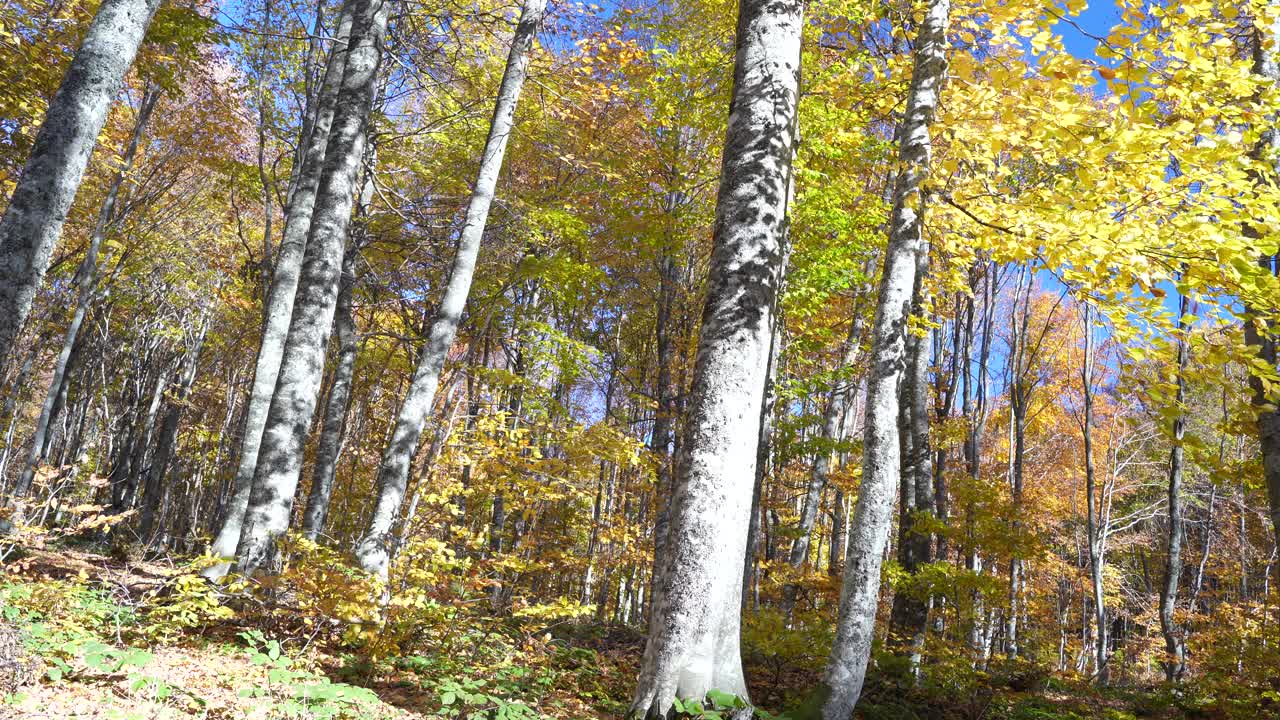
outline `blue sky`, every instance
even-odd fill
[[[1120,19],[1120,11],[1111,0],[1096,0],[1089,3],[1088,7],[1074,19],[1081,29],[1093,35],[1105,37],[1109,31]],[[1095,51],[1097,43],[1094,39],[1087,37],[1069,23],[1058,22],[1054,31],[1061,35],[1066,50],[1077,57],[1096,59]]]

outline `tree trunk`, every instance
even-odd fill
[[[138,534],[145,544],[153,541],[163,497],[169,490],[167,475],[176,453],[177,437],[182,411],[197,375],[199,358],[207,335],[208,315],[201,320],[182,375],[162,424],[152,464],[148,469]]]
[[[655,322],[656,363],[655,393],[657,404],[649,446],[658,459],[654,495],[655,517],[654,521],[653,562],[650,570],[649,617],[653,618],[652,606],[657,595],[655,586],[665,549],[669,522],[669,508],[671,492],[676,418],[678,411],[675,397],[682,388],[674,388],[671,371],[675,358],[674,326],[673,317],[676,301],[676,267],[672,249],[664,246],[658,261],[659,293]],[[673,213],[677,204],[674,195],[668,207]],[[759,481],[759,467],[757,467],[757,484]],[[744,582],[749,572],[744,572]]]
[[[46,457],[46,438],[55,403],[63,388],[67,367],[82,324],[95,295],[98,281],[98,253],[102,242],[110,228],[117,220],[115,209],[123,180],[131,170],[146,126],[160,93],[158,88],[150,86],[144,91],[131,138],[122,157],[122,165],[113,178],[96,220],[95,226],[83,259],[76,272],[77,301],[70,321],[64,333],[62,346],[56,359],[50,387],[36,424],[30,455],[15,491],[19,496],[25,496],[29,490],[37,467]]]
[[[524,0],[496,101],[492,119],[449,279],[432,322],[427,341],[420,351],[412,382],[399,411],[391,440],[383,454],[377,479],[378,495],[366,534],[356,547],[355,556],[361,568],[386,578],[392,551],[390,533],[406,490],[409,466],[416,451],[427,416],[431,414],[440,376],[462,318],[471,286],[478,255],[508,142],[512,132],[516,107],[527,72],[530,51],[546,7],[546,0]]]
[[[263,335],[256,359],[253,382],[245,409],[239,461],[234,480],[234,491],[224,510],[224,517],[210,550],[213,555],[228,559],[236,556],[245,516],[253,486],[264,429],[276,387],[297,294],[298,284],[323,174],[328,170],[327,152],[349,54],[348,44],[356,0],[345,0],[340,16],[338,30],[326,66],[313,123],[306,129],[305,149],[290,199],[270,290],[264,309]],[[210,579],[221,578],[230,568],[230,562],[224,562],[208,568],[203,574]]]
[[[1094,332],[1092,308],[1086,303],[1083,307],[1083,322],[1084,354],[1081,369],[1083,408],[1082,430],[1086,476],[1086,524],[1094,618],[1095,625],[1096,677],[1099,684],[1105,685],[1108,681],[1108,656],[1107,618],[1103,580],[1105,564],[1105,532],[1103,526],[1103,512],[1097,494],[1096,471],[1093,456],[1093,442],[1092,429],[1094,422],[1093,406],[1094,396],[1093,388],[1094,350]]]
[[[357,352],[357,336],[353,313],[352,298],[356,277],[355,265],[359,254],[358,247],[347,248],[343,264],[343,274],[337,302],[335,325],[338,345],[337,362],[326,405],[323,424],[315,454],[313,477],[303,520],[303,534],[313,542],[322,535],[330,506],[331,495],[348,414]]]
[[[903,489],[899,527],[899,560],[907,574],[915,575],[923,564],[932,561],[932,534],[916,526],[934,515],[933,459],[929,427],[929,387],[928,378],[932,333],[931,329],[924,337],[911,332],[905,340],[907,354],[906,371],[901,395],[909,403],[899,415],[907,421],[900,429],[906,435],[900,445],[908,450],[901,463],[903,474],[901,485]],[[927,598],[920,595],[918,588],[906,587],[895,593],[891,615],[891,626],[909,659],[912,676],[919,676],[928,617]],[[922,241],[916,259],[916,273],[911,312],[920,317],[927,309],[929,301],[924,284],[929,266],[929,242]]]
[[[803,4],[744,0],[739,6],[734,85],[724,151],[706,299],[686,423],[671,500],[669,537],[655,589],[659,592],[630,717],[666,717],[677,698],[702,699],[712,688],[746,698],[739,643],[742,578],[758,440],[758,429],[773,328],[775,300],[782,281],[797,115]]]
[[[893,498],[901,463],[897,423],[899,411],[898,385],[904,370],[907,326],[922,240],[923,197],[920,186],[929,173],[931,150],[930,129],[946,67],[946,32],[950,8],[949,0],[931,0],[918,31],[913,72],[905,112],[898,161],[900,169],[895,184],[889,239],[885,252],[874,324],[865,416],[862,481],[850,528],[836,634],[827,669],[823,717],[827,720],[848,720],[862,691],[873,639],[879,596],[881,567],[892,522]]]
[[[781,355],[785,340],[784,320],[776,317],[770,343],[770,349],[758,429],[758,442],[746,549],[744,561],[743,586],[743,605],[745,609],[747,599],[752,597],[753,588],[758,587],[756,556],[759,544],[761,527],[761,507],[765,481],[770,471],[772,439],[775,424],[776,382]],[[656,587],[659,555],[655,551],[654,580],[651,584]],[[657,593],[651,593],[656,599]]]
[[[304,439],[314,413],[323,372],[324,358],[335,312],[343,256],[376,87],[391,0],[352,0],[352,25],[341,85],[339,89],[299,280],[298,289],[274,393],[264,428],[257,466],[237,552],[237,570],[250,576],[268,563],[276,538],[287,529],[302,462]]]
[[[1008,657],[1015,658],[1019,655],[1019,623],[1023,610],[1022,598],[1023,560],[1018,544],[1022,535],[1022,510],[1025,469],[1025,447],[1028,410],[1032,389],[1031,373],[1030,326],[1032,282],[1028,265],[1023,264],[1015,287],[1011,333],[1012,356],[1010,370],[1010,436],[1009,479],[1012,509],[1010,535],[1013,542],[1009,568],[1009,607],[1005,616],[1004,637],[1004,649]]]
[[[839,441],[841,420],[844,414],[844,400],[847,395],[845,374],[856,363],[860,345],[862,326],[860,313],[855,313],[845,340],[824,411],[819,446],[813,457],[809,482],[803,500],[797,535],[793,541],[788,558],[789,564],[799,575],[808,558],[811,540],[818,514],[821,496],[825,489],[830,475],[835,448],[833,444]],[[782,610],[789,619],[792,615],[800,585],[796,582],[788,583],[783,590]]]
[[[1182,489],[1184,466],[1183,440],[1185,432],[1184,404],[1185,400],[1185,373],[1188,363],[1187,325],[1184,319],[1188,311],[1188,299],[1184,294],[1180,300],[1180,314],[1177,331],[1176,388],[1174,401],[1177,412],[1172,425],[1172,442],[1168,472],[1168,548],[1163,586],[1161,590],[1159,615],[1162,634],[1165,641],[1166,659],[1162,662],[1168,682],[1180,681],[1185,671],[1185,641],[1175,619],[1175,612],[1182,566],[1181,557],[1183,538]]]
[[[162,402],[164,394],[168,387],[172,369],[166,365],[156,373],[156,379],[145,414],[134,423],[141,423],[131,435],[132,441],[128,446],[121,478],[119,480],[117,500],[113,501],[113,509],[122,512],[129,510],[133,505],[136,498],[146,456],[151,446],[151,441],[155,426],[155,420]],[[113,486],[117,481],[113,476]]]
[[[115,100],[160,0],[103,0],[49,107],[31,152],[0,222],[0,365],[7,362],[41,282],[109,110]]]

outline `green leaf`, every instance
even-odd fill
[[[739,697],[733,694],[714,689],[708,691],[707,696],[715,706],[725,708],[737,709],[745,707],[745,702]]]

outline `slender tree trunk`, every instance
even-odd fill
[[[803,500],[797,535],[793,541],[788,558],[788,563],[798,574],[802,569],[809,555],[811,538],[816,524],[821,498],[829,479],[835,448],[833,444],[839,441],[841,423],[844,413],[844,400],[847,395],[845,376],[857,361],[862,331],[861,313],[855,313],[845,340],[823,414],[820,445],[813,457],[809,482]],[[782,610],[789,619],[794,609],[799,588],[798,581],[783,586]]]
[[[1180,682],[1185,670],[1185,640],[1175,618],[1175,612],[1182,566],[1181,557],[1183,538],[1182,493],[1184,466],[1183,440],[1185,432],[1184,404],[1185,400],[1185,373],[1188,363],[1188,328],[1184,319],[1188,311],[1188,298],[1184,295],[1180,300],[1180,314],[1177,331],[1176,388],[1174,401],[1177,413],[1173,421],[1168,477],[1168,547],[1164,578],[1161,590],[1159,611],[1161,630],[1165,641],[1166,659],[1162,662],[1168,682]]]
[[[324,171],[319,183],[293,311],[274,394],[264,428],[257,466],[237,552],[237,570],[250,576],[270,562],[275,539],[287,529],[301,468],[303,445],[317,402],[325,352],[333,322],[339,288],[343,255],[377,82],[391,0],[352,0],[352,24],[343,73],[324,159]]]
[[[656,365],[655,394],[658,402],[650,441],[650,450],[656,455],[658,463],[654,493],[655,510],[653,563],[650,570],[649,615],[650,621],[654,616],[652,608],[658,595],[656,584],[665,550],[669,521],[669,510],[672,482],[674,428],[678,411],[676,397],[680,388],[674,388],[671,369],[675,359],[674,325],[673,318],[676,300],[676,266],[672,248],[664,246],[658,261],[659,293],[655,322]],[[675,211],[676,199],[672,197],[669,205],[671,212]],[[744,571],[744,581],[749,573]]]
[[[706,299],[683,442],[673,485],[668,543],[655,587],[659,592],[630,717],[666,718],[677,698],[702,699],[712,688],[746,698],[739,642],[742,579],[758,441],[758,430],[774,322],[775,300],[783,279],[793,156],[795,149],[803,4],[744,0],[739,6],[734,85],[724,151]]]
[[[915,575],[924,564],[931,561],[932,535],[927,529],[928,519],[934,515],[933,459],[929,427],[929,372],[932,331],[923,336],[912,333],[906,339],[907,361],[902,396],[908,402],[900,416],[907,421],[901,428],[907,453],[902,459],[902,498],[899,528],[899,559],[908,574]],[[895,594],[891,615],[891,625],[908,657],[913,677],[919,676],[928,617],[927,598],[920,595],[918,588],[908,587]],[[929,243],[922,241],[916,259],[916,274],[912,305],[912,313],[920,317],[927,310],[929,299],[924,285],[929,267]]]
[[[975,492],[980,485],[981,477],[983,440],[988,416],[987,405],[988,365],[993,327],[996,286],[996,264],[983,262],[975,265],[975,271],[980,275],[973,280],[975,295],[980,281],[983,301],[981,318],[975,317],[976,309],[971,301],[968,306],[966,364],[973,363],[970,355],[972,344],[976,339],[978,346],[976,376],[967,372],[965,376],[967,386],[962,414],[968,419],[968,430],[964,449],[969,480]],[[987,646],[982,619],[985,615],[984,600],[980,590],[974,589],[970,594],[971,620],[969,631],[970,647],[978,658],[983,658]],[[967,510],[967,537],[966,568],[975,578],[983,573],[983,560],[979,550],[976,529],[978,507],[971,500]],[[978,327],[973,327],[976,320]]]
[[[1095,624],[1096,678],[1099,684],[1106,685],[1109,678],[1109,653],[1107,631],[1108,626],[1103,579],[1105,564],[1105,531],[1102,526],[1103,510],[1098,507],[1096,473],[1093,451],[1094,395],[1093,391],[1094,347],[1094,325],[1092,309],[1086,302],[1083,307],[1083,333],[1084,343],[1081,370],[1083,409],[1082,430],[1085,460],[1086,480],[1086,523],[1094,619]]]
[[[141,423],[128,448],[128,453],[119,490],[119,501],[114,505],[121,513],[132,508],[142,476],[143,468],[155,428],[155,421],[165,393],[169,385],[172,369],[167,364],[155,374],[156,379],[145,414],[139,419]]]
[[[122,85],[160,0],[103,0],[49,107],[31,152],[0,223],[0,364],[7,363],[42,279],[108,113]]]
[[[56,360],[49,390],[36,423],[30,454],[14,494],[25,496],[29,491],[37,466],[45,460],[47,448],[46,442],[48,430],[58,396],[63,391],[66,371],[83,322],[96,293],[98,278],[98,255],[101,244],[110,228],[116,221],[116,205],[123,180],[131,170],[146,126],[160,93],[158,88],[149,86],[144,92],[131,138],[122,157],[122,165],[113,178],[96,220],[95,226],[83,259],[76,272],[75,283],[78,289],[76,305],[63,337],[63,342]]]
[[[1004,619],[1004,649],[1008,657],[1015,658],[1019,656],[1019,623],[1024,609],[1022,601],[1024,563],[1019,545],[1023,530],[1022,510],[1025,472],[1025,449],[1027,421],[1032,383],[1028,378],[1031,371],[1030,326],[1032,282],[1028,266],[1023,264],[1015,290],[1011,333],[1012,357],[1010,369],[1010,436],[1009,481],[1011,494],[1012,514],[1010,533],[1014,543],[1010,558],[1009,573],[1009,607]]]
[[[874,626],[879,600],[881,567],[892,522],[893,498],[900,466],[898,429],[899,399],[896,391],[904,369],[907,326],[922,239],[923,181],[928,176],[931,154],[930,128],[945,73],[950,0],[931,0],[918,30],[913,71],[906,106],[898,158],[899,171],[895,184],[889,239],[885,252],[873,331],[864,434],[862,481],[850,528],[836,634],[827,668],[823,717],[827,720],[848,720],[862,690],[874,635]]]
[[[201,320],[182,375],[162,424],[153,461],[148,470],[138,533],[145,544],[153,540],[163,498],[170,489],[168,474],[176,454],[178,430],[182,412],[197,375],[199,358],[207,335],[208,325],[208,314]]]
[[[469,203],[449,279],[432,323],[427,341],[420,351],[412,382],[401,406],[391,440],[383,454],[377,481],[378,495],[366,534],[355,549],[356,560],[365,570],[386,578],[392,551],[390,531],[400,508],[407,485],[409,465],[416,451],[427,416],[431,413],[441,373],[462,318],[471,286],[480,247],[507,146],[514,124],[514,114],[527,72],[530,51],[546,8],[546,0],[524,0],[499,90],[477,177]]]
[[[349,55],[348,42],[352,28],[353,10],[357,0],[345,0],[340,16],[338,32],[330,52],[318,97],[315,120],[307,130],[305,149],[292,191],[271,285],[264,311],[263,335],[256,359],[253,382],[245,410],[239,460],[234,481],[234,491],[224,510],[224,516],[211,548],[211,554],[224,558],[235,557],[252,489],[265,425],[277,383],[297,294],[298,285],[323,175],[328,170],[327,153]],[[230,568],[230,562],[210,566],[203,574],[210,579],[221,578]]]

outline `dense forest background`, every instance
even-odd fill
[[[1280,216],[1280,5],[1262,0],[1131,2],[943,0],[623,0],[611,3],[369,0],[6,0],[0,17],[0,405],[2,717],[654,717],[993,718],[1270,717],[1280,712],[1280,376],[1277,372]]]

